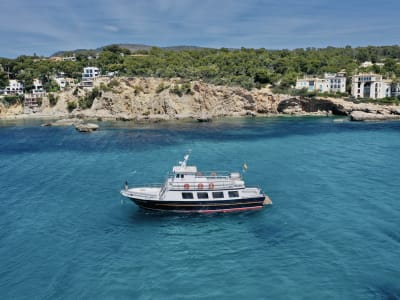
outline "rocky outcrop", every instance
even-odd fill
[[[331,100],[309,98],[295,97],[280,102],[277,109],[279,113],[296,115],[312,113],[326,115],[326,114],[341,115],[347,115],[347,113],[343,106],[340,104],[335,103]]]
[[[384,113],[369,112],[359,111],[352,111],[350,115],[350,119],[353,121],[375,121],[394,120],[400,120],[400,114]]]
[[[73,87],[56,95],[58,99],[56,105],[49,107],[49,101],[42,101],[42,107],[34,113],[24,115],[22,106],[7,107],[0,104],[0,118],[26,118],[30,117],[43,118],[64,118],[113,120],[134,121],[155,121],[189,118],[203,120],[210,120],[218,117],[229,116],[259,116],[284,114],[289,115],[348,115],[353,111],[359,111],[382,114],[382,111],[390,111],[393,115],[400,114],[400,108],[393,106],[384,106],[372,104],[357,104],[343,99],[331,98],[305,98],[279,94],[273,94],[269,88],[248,90],[238,87],[216,86],[199,81],[187,82],[181,79],[139,78],[104,78],[96,79],[95,86],[100,92],[91,94],[91,89],[77,87]],[[80,109],[88,104],[91,106],[87,109]],[[50,123],[54,126],[58,125]]]
[[[75,129],[80,132],[83,132],[88,133],[97,130],[99,126],[97,124],[91,123],[83,123],[81,124],[77,124],[75,125]]]
[[[81,119],[75,118],[70,118],[68,119],[63,119],[57,120],[53,122],[47,122],[42,124],[41,126],[74,126],[83,122]]]

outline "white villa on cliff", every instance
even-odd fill
[[[100,74],[99,68],[95,67],[86,67],[83,69],[82,78],[82,86],[85,87],[92,87],[93,85],[93,80],[99,76]]]
[[[16,94],[17,95],[22,95],[24,92],[24,85],[19,81],[14,79],[10,79],[8,84],[9,85],[5,87],[3,91],[3,94],[8,95]]]
[[[346,77],[344,72],[337,73],[325,73],[323,78],[319,78],[315,76],[311,75],[305,75],[302,79],[297,79],[295,89],[305,89],[309,92],[318,92],[322,93],[327,92],[338,93],[336,92],[345,93],[346,91]]]
[[[382,75],[371,73],[366,73],[364,74],[360,74],[352,76],[352,86],[351,93],[354,97],[359,98],[366,98],[379,99],[392,96],[391,85],[392,84],[391,80],[387,80],[383,79]]]

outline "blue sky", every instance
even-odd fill
[[[187,45],[236,48],[242,47],[271,49],[340,46],[392,45],[399,44],[400,23],[399,18],[400,0],[338,0],[334,1],[320,0],[189,0],[70,0],[1,0],[0,15],[0,57],[14,57],[24,54],[50,55],[59,50],[71,50],[81,48],[91,49],[114,43],[131,43],[161,46]]]

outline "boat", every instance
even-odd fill
[[[127,181],[121,194],[131,200],[140,207],[148,210],[163,211],[182,213],[194,213],[235,212],[255,210],[263,209],[263,205],[272,204],[271,200],[263,192],[259,187],[247,187],[240,172],[207,172],[203,173],[198,171],[196,166],[192,166],[186,165],[190,157],[188,153],[180,163],[172,168],[172,172],[167,177],[164,184],[152,184],[134,187],[129,187]]]

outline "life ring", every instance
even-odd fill
[[[198,189],[201,190],[203,189],[204,185],[201,183],[198,184]]]
[[[214,184],[213,183],[209,183],[208,187],[209,185],[209,189],[214,189]]]
[[[190,188],[190,185],[186,183],[185,185],[184,183],[184,189],[187,190]]]

